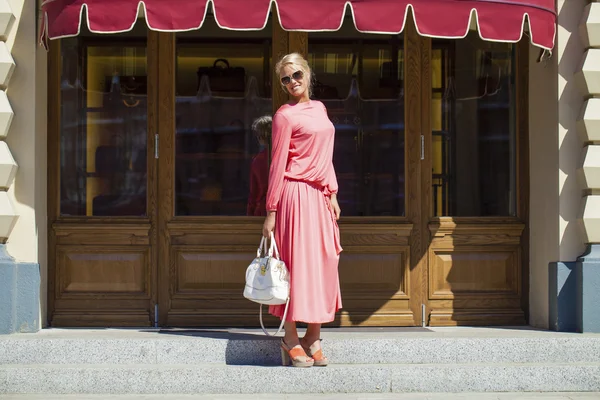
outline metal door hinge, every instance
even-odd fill
[[[424,139],[424,135],[421,135],[421,154],[420,159],[423,160],[425,159]]]
[[[155,134],[154,149],[154,153],[155,159],[158,159],[159,157],[159,135],[157,134]]]
[[[427,326],[426,319],[426,308],[425,304],[422,304],[422,327],[426,327]]]
[[[155,316],[154,321],[154,327],[156,328],[158,327],[159,311],[158,304],[155,304],[155,308],[154,312]]]

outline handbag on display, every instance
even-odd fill
[[[197,69],[198,85],[199,90],[202,76],[207,75],[209,82],[210,90],[214,92],[245,92],[245,69],[242,67],[230,67],[229,62],[225,59],[216,59],[212,67],[201,67]]]
[[[260,323],[264,333],[268,336],[274,336],[280,333],[283,328],[286,318],[288,310],[290,289],[289,272],[286,265],[280,258],[278,249],[272,231],[270,237],[270,244],[267,250],[267,239],[262,237],[257,253],[256,257],[248,267],[246,271],[246,282],[243,294],[245,298],[261,305],[259,315]],[[275,334],[271,335],[264,326],[262,312],[263,305],[281,305],[285,303],[285,311],[279,328]]]

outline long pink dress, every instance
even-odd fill
[[[318,101],[312,101],[282,106],[273,117],[272,150],[272,160],[269,177],[269,184],[266,202],[268,211],[276,210],[275,238],[282,259],[290,270],[290,305],[286,320],[291,321],[301,321],[307,323],[325,323],[333,321],[336,313],[342,306],[338,271],[339,255],[342,250],[337,222],[329,197],[333,193],[337,193],[338,185],[332,161],[333,155],[335,129],[328,116],[324,105]],[[269,312],[282,319],[285,306],[270,306]]]

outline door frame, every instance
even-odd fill
[[[154,139],[157,128],[157,91],[155,85],[149,84],[147,96],[147,132],[146,163],[147,182],[146,191],[146,217],[113,217],[61,216],[60,156],[61,132],[61,73],[62,69],[61,40],[49,41],[47,70],[48,74],[48,130],[47,157],[48,161],[47,176],[48,256],[47,316],[49,326],[152,326],[156,324],[154,311],[157,300],[157,209],[157,163],[155,157]],[[91,290],[72,293],[63,292],[66,272],[60,269],[59,259],[66,260],[70,252],[81,252],[98,256],[128,251],[134,244],[146,262],[142,267],[141,292],[100,292]],[[148,83],[158,80],[158,33],[148,29],[146,43]],[[116,37],[107,43],[123,43],[129,40]],[[123,315],[119,314],[120,307],[128,309]],[[90,42],[98,42],[94,37]],[[56,304],[65,303],[64,307]],[[87,39],[77,38],[83,42]]]
[[[171,221],[177,222],[185,230],[201,225],[207,233],[223,222],[222,217],[170,217],[174,209],[174,191],[169,174],[174,171],[174,146],[175,62],[158,62],[168,55],[175,56],[175,34],[148,30],[147,42],[148,82],[148,143],[147,148],[148,182],[147,218],[60,217],[60,114],[61,40],[50,41],[48,60],[48,277],[48,317],[51,323],[66,326],[70,325],[74,319],[66,315],[54,321],[59,280],[57,273],[57,245],[85,246],[97,229],[132,229],[140,235],[147,235],[150,248],[150,264],[147,269],[150,298],[148,322],[152,325],[166,326],[170,300],[170,285],[166,285],[175,266],[170,258],[170,241],[168,235],[160,233],[169,231]],[[405,71],[405,138],[406,218],[394,218],[394,224],[409,230],[410,307],[415,325],[428,324],[431,314],[429,290],[429,255],[432,237],[432,225],[441,221],[432,217],[431,157],[421,158],[421,136],[426,154],[431,153],[431,62],[432,40],[419,35],[413,21],[409,17],[404,31]],[[526,319],[529,311],[529,169],[528,98],[529,43],[523,40],[516,45],[517,135],[517,218],[497,219],[505,228],[512,223],[522,226],[522,234],[518,233],[521,259],[520,274],[521,306]],[[293,50],[305,54],[308,48],[308,33],[288,32],[281,28],[274,15],[272,46],[273,60]],[[359,225],[375,231],[382,226],[383,219],[375,217],[354,218],[346,217],[340,223],[342,234],[357,234]],[[240,218],[234,227],[245,232],[259,232],[262,222],[252,218]],[[286,94],[275,84],[272,93],[274,111],[287,100]],[[470,224],[482,219],[443,217],[442,223]],[[133,325],[144,323],[145,319],[138,314],[132,321]],[[159,319],[155,321],[154,304],[159,306]],[[154,149],[155,135],[158,135],[158,149]],[[158,150],[159,160],[155,160],[155,150]],[[78,321],[84,325],[93,323],[89,321]],[[79,240],[75,237],[82,234],[84,238]]]
[[[424,280],[423,301],[425,308],[425,325],[440,326],[469,325],[520,325],[528,323],[529,313],[529,193],[530,189],[529,170],[529,116],[528,112],[529,96],[529,58],[530,45],[526,38],[514,44],[515,93],[515,135],[516,215],[512,217],[434,217],[432,197],[432,164],[431,85],[432,38],[422,37],[421,42],[422,71],[421,76],[422,102],[421,127],[423,134],[425,156],[421,163],[422,206],[424,210],[421,214],[421,239],[425,243],[423,259],[424,263],[422,271]],[[517,259],[514,265],[515,293],[510,293],[505,297],[499,292],[489,291],[490,301],[484,308],[485,300],[469,294],[464,295],[453,293],[443,301],[434,291],[432,280],[435,273],[435,251],[439,250],[451,252],[457,250],[499,252],[512,252]],[[458,245],[436,244],[445,236],[455,241]],[[445,303],[455,303],[449,307]]]

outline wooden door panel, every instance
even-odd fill
[[[374,326],[411,326],[415,324],[414,315],[410,308],[410,281],[409,277],[410,253],[409,241],[413,224],[364,224],[344,224],[340,225],[342,245],[344,249],[340,260],[339,269],[343,308],[334,323],[343,326],[369,325]]]
[[[149,258],[149,248],[121,247],[97,247],[77,248],[58,246],[57,251],[59,270],[59,275],[62,279],[59,284],[59,297],[63,297],[67,294],[76,293],[86,294],[99,293],[117,293],[140,294],[147,293],[145,266]]]
[[[84,224],[70,223],[57,223],[53,225],[52,230],[55,242],[55,277],[54,288],[56,308],[51,320],[52,326],[147,326],[151,325],[152,274],[152,255],[150,243],[151,223],[119,224],[88,223]]]
[[[521,237],[524,225],[518,222],[495,222],[483,219],[479,221],[454,220],[450,218],[444,218],[439,222],[433,222],[429,227],[433,237],[430,245],[428,258],[429,270],[429,305],[431,310],[430,325],[489,325],[520,324],[524,323],[524,314],[521,308]]]
[[[243,298],[242,294],[245,281],[245,270],[255,255],[260,241],[261,223],[234,223],[218,224],[217,220],[209,217],[203,220],[176,222],[169,222],[167,232],[169,243],[169,284],[170,300],[167,312],[166,324],[172,326],[255,326],[257,322],[257,305]]]
[[[243,289],[245,272],[253,253],[251,249],[240,253],[239,248],[221,252],[207,251],[206,247],[196,246],[185,247],[173,246],[172,251],[172,256],[175,261],[176,285],[174,297],[191,292],[197,294],[218,291],[239,291]]]
[[[507,248],[479,247],[458,246],[453,250],[437,249],[435,241],[431,247],[429,255],[430,269],[430,289],[429,294],[431,299],[445,299],[463,295],[496,294],[513,294],[518,295],[519,290],[517,273],[518,267],[519,247]]]
[[[347,250],[339,265],[340,275],[340,285],[353,294],[363,293],[375,294],[379,297],[384,297],[407,296],[406,264],[408,257],[408,247],[404,247],[388,253],[382,251],[375,254],[370,254],[353,249]]]
[[[242,293],[244,284],[245,270],[255,253],[260,239],[261,224],[225,224],[221,230],[215,223],[207,224],[187,222],[169,222],[169,235],[171,244],[170,265],[171,298],[167,324],[171,326],[256,326],[258,322],[257,315],[257,305],[243,298]],[[339,266],[343,308],[333,325],[414,325],[414,316],[409,307],[409,240],[412,224],[367,224],[361,225],[341,224],[341,238],[344,249]],[[267,320],[270,325],[276,324],[276,319],[268,316]]]

